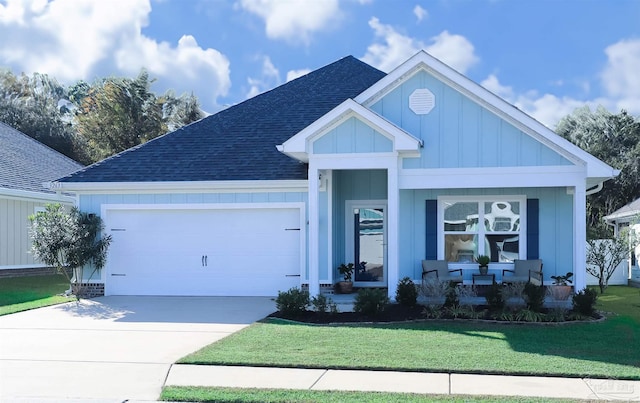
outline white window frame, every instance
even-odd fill
[[[519,244],[519,259],[525,259],[527,255],[527,199],[525,195],[484,195],[482,196],[439,196],[437,199],[438,204],[437,219],[438,259],[442,260],[446,260],[445,251],[445,235],[454,233],[444,230],[444,212],[447,204],[464,202],[468,203],[477,202],[479,218],[478,223],[478,230],[472,233],[478,237],[478,243],[477,254],[489,255],[489,251],[485,251],[485,235],[489,232],[479,223],[484,223],[484,206],[486,202],[497,202],[512,201],[519,202],[520,209]],[[491,234],[500,234],[500,232],[491,232]],[[500,262],[492,262],[492,264],[500,264]],[[511,264],[506,262],[502,264]]]

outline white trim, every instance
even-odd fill
[[[519,209],[520,223],[520,229],[518,234],[519,238],[519,255],[521,258],[526,257],[527,253],[526,244],[527,246],[527,199],[526,195],[485,195],[451,196],[443,195],[437,197],[437,219],[438,259],[442,260],[446,260],[444,239],[445,235],[444,224],[444,206],[445,202],[475,202],[479,203],[502,201],[516,201],[520,203]],[[478,244],[481,242],[480,236],[489,232],[478,230]],[[479,244],[477,252],[480,253]],[[501,235],[498,231],[495,235]],[[486,250],[483,254],[488,255]],[[497,264],[501,262],[491,262]],[[488,213],[484,210],[484,214]]]
[[[383,117],[355,102],[351,99],[348,99],[277,147],[279,151],[296,159],[307,162],[312,151],[312,143],[317,139],[348,119],[354,117],[393,141],[393,150],[397,153],[408,153],[408,156],[419,156],[419,150],[422,145],[421,141]]]
[[[585,183],[585,174],[582,168],[574,166],[546,166],[542,167],[517,167],[485,168],[459,168],[437,169],[401,169],[399,177],[399,189],[446,189],[525,187],[550,187],[573,186],[577,183]]]
[[[386,169],[397,165],[398,157],[397,153],[374,153],[364,154],[356,153],[354,154],[314,154],[312,160],[318,169],[335,169],[354,170],[361,169]]]
[[[312,297],[320,294],[319,261],[319,247],[320,243],[319,236],[319,187],[318,178],[319,170],[312,160],[308,167],[309,187],[308,201],[309,217],[308,223],[309,237],[309,293]]]
[[[327,198],[328,202],[327,211],[327,218],[328,222],[327,227],[327,238],[328,236],[327,246],[328,250],[327,251],[328,259],[327,263],[328,283],[333,284],[334,283],[333,256],[334,252],[333,247],[333,229],[334,225],[333,212],[333,170],[326,170],[327,174]]]
[[[277,202],[273,203],[213,203],[191,204],[101,204],[101,217],[105,225],[103,232],[105,233],[109,230],[108,211],[137,210],[227,210],[256,209],[299,209],[300,231],[300,238],[299,242],[300,254],[300,285],[304,279],[306,263],[306,206],[304,202]],[[107,265],[101,270],[99,282],[105,283],[105,295],[109,295],[107,290],[108,284],[106,281],[107,275],[110,271],[109,261]]]
[[[551,130],[519,109],[425,52],[421,50],[386,76],[355,98],[356,102],[368,107],[404,82],[419,71],[424,70],[438,79],[509,122],[530,136],[558,152],[578,165],[586,164],[589,177],[611,178],[618,175],[619,171],[603,162],[561,137]]]
[[[286,192],[307,192],[308,188],[307,180],[252,180],[248,181],[199,181],[155,182],[53,182],[49,183],[50,188],[55,189],[73,190],[79,193],[89,193],[93,194],[110,193],[128,194],[133,193],[138,194],[164,192],[197,193],[241,193]]]
[[[69,204],[73,204],[75,201],[75,197],[63,195],[56,193],[55,194],[40,192],[3,188],[0,188],[0,198],[4,198],[16,200],[36,202],[57,202]]]
[[[573,270],[574,276],[574,290],[579,291],[586,287],[586,245],[587,241],[586,236],[586,192],[584,183],[580,183],[575,186],[573,197],[574,198],[573,209],[573,253],[574,266]]]

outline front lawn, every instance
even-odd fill
[[[166,401],[222,402],[240,403],[245,402],[259,403],[268,402],[326,402],[353,403],[376,403],[433,402],[484,402],[488,403],[505,401],[505,397],[449,396],[427,395],[399,393],[361,392],[298,390],[278,390],[219,388],[185,387],[172,386],[164,388],[160,399]],[[509,402],[522,403],[569,402],[570,400],[542,398],[509,397]]]
[[[618,313],[599,323],[570,323],[559,325],[513,324],[487,323],[460,321],[431,321],[397,324],[363,324],[320,326],[296,323],[273,319],[258,323],[182,359],[180,363],[200,364],[359,369],[442,372],[596,377],[630,379],[640,379],[640,351],[637,347],[637,341],[640,337],[640,290],[627,287],[610,287],[600,299],[598,309]]]
[[[59,295],[69,288],[69,283],[63,275],[46,275],[44,276],[33,276],[9,278],[0,278],[0,315],[4,315],[45,306],[58,304],[74,300],[75,299]]]

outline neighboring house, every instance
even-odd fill
[[[614,227],[614,235],[618,236],[623,228],[629,228],[630,250],[630,255],[628,260],[629,274],[629,278],[634,280],[640,282],[640,205],[640,198],[639,198],[617,210],[611,214],[604,217],[606,222]]]
[[[512,267],[512,259],[543,259],[545,283],[554,275],[574,271],[577,289],[585,286],[586,196],[619,172],[565,140],[534,119],[426,53],[420,52],[387,75],[349,56],[267,92],[52,183],[54,189],[77,192],[81,210],[101,215],[113,240],[106,267],[99,276],[107,294],[204,295],[274,295],[295,286],[308,286],[312,295],[340,280],[336,267],[341,263],[367,261],[354,278],[356,287],[386,287],[393,299],[398,280],[406,276],[420,282],[422,259],[449,259],[451,268],[463,268],[465,281],[478,269],[470,260],[481,253],[492,256],[490,271],[501,277],[502,269]]]
[[[59,194],[43,186],[44,183],[71,173],[83,167],[65,156],[5,124],[0,122],[0,275],[21,275],[41,272],[37,269],[45,266],[35,261],[30,253],[31,243],[29,232],[29,216],[45,208],[47,203],[60,203],[73,206],[75,198]]]

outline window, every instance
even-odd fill
[[[525,227],[526,198],[522,196],[498,196],[481,198],[467,197],[440,197],[438,210],[440,227],[438,234],[441,258],[450,262],[472,263],[478,255],[489,255],[492,262],[510,262],[526,255]]]

